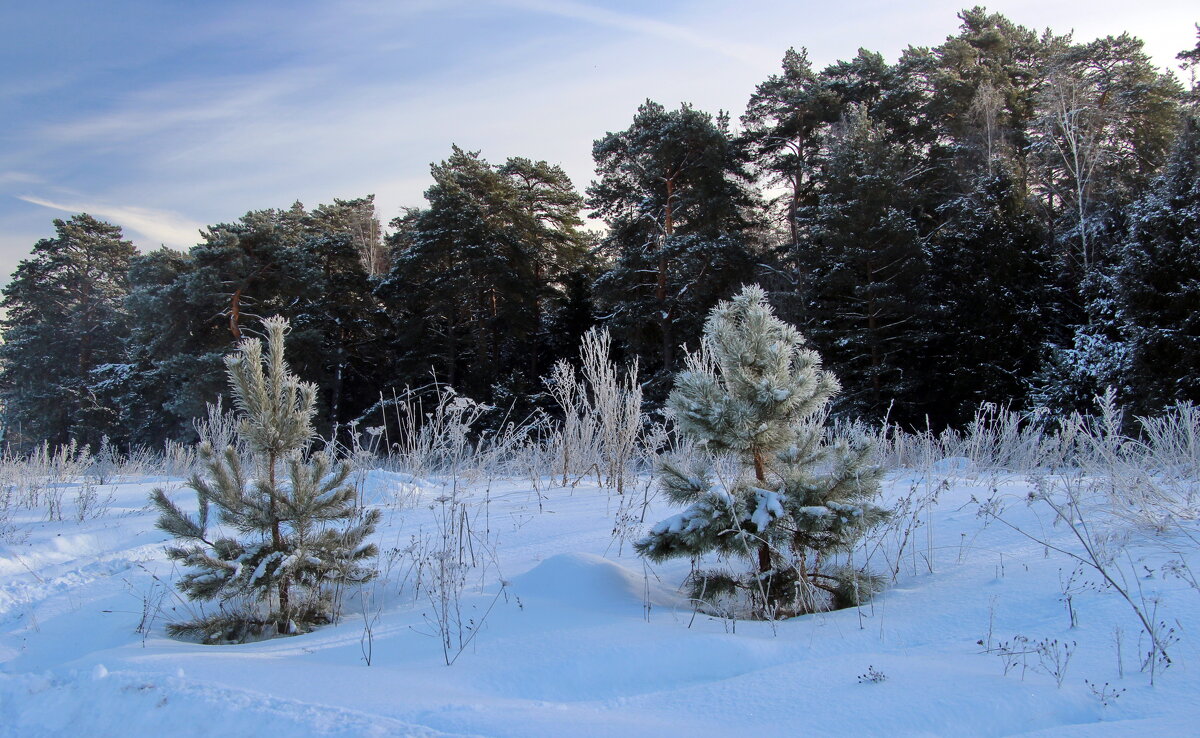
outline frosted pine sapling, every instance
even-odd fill
[[[706,323],[700,351],[690,356],[667,401],[681,435],[693,438],[704,455],[681,463],[664,462],[662,488],[672,502],[687,506],[684,511],[658,523],[635,547],[641,555],[656,561],[715,553],[726,558],[745,558],[756,566],[746,576],[696,570],[690,578],[692,593],[699,600],[740,593],[754,602],[755,615],[773,617],[849,605],[866,598],[877,588],[877,579],[844,566],[822,570],[831,554],[849,550],[865,531],[885,518],[886,511],[870,502],[878,494],[881,469],[869,462],[870,448],[866,441],[824,440],[824,408],[840,386],[795,328],[775,317],[761,288],[752,285],[713,310]],[[724,478],[716,471],[723,466],[735,469],[732,477]]]
[[[377,553],[375,545],[363,543],[378,523],[379,511],[358,509],[354,486],[346,483],[351,468],[323,454],[308,454],[306,448],[315,435],[311,422],[315,403],[315,387],[292,374],[283,358],[288,322],[279,317],[266,319],[267,355],[259,339],[242,340],[236,353],[225,358],[238,416],[237,434],[253,457],[258,475],[251,479],[233,445],[219,451],[204,441],[198,451],[206,474],[194,473],[188,484],[198,495],[198,515],[194,518],[180,510],[159,488],[151,496],[160,513],[158,526],[183,542],[167,548],[168,557],[192,568],[177,585],[192,600],[219,600],[222,613],[170,626],[172,634],[199,637],[208,642],[242,641],[275,633],[297,633],[330,620],[334,606],[329,590],[370,580],[376,573],[366,562]],[[220,523],[236,531],[238,536],[209,534],[210,509],[214,506]]]

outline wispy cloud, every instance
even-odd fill
[[[205,226],[176,213],[134,206],[116,206],[99,203],[57,202],[29,195],[20,195],[18,199],[40,206],[69,213],[85,212],[111,221],[142,238],[133,238],[147,246],[167,245],[178,248],[194,245],[199,239],[199,230]]]
[[[29,173],[18,171],[0,171],[0,186],[4,186],[16,184],[37,184],[43,181],[41,177]]]
[[[503,4],[527,10],[539,12],[564,18],[618,29],[689,45],[725,56],[755,66],[762,64],[764,59],[771,60],[777,55],[777,50],[765,48],[699,32],[688,27],[628,13],[624,13],[569,0],[502,0]]]
[[[299,68],[288,70],[287,74],[230,76],[198,83],[169,82],[130,97],[110,111],[44,127],[40,133],[46,139],[57,142],[134,140],[166,131],[175,132],[192,127],[220,125],[238,121],[250,111],[259,110],[287,97],[304,91],[306,83],[310,84],[315,72]]]

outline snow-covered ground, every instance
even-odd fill
[[[865,607],[771,623],[726,620],[693,612],[677,593],[689,562],[647,568],[618,533],[651,524],[674,511],[653,499],[642,523],[629,520],[627,501],[642,499],[642,485],[621,498],[588,482],[564,489],[542,481],[476,483],[462,492],[470,531],[461,557],[470,567],[457,605],[463,627],[450,624],[449,667],[439,633],[433,571],[447,509],[445,480],[420,480],[373,471],[363,481],[366,501],[385,510],[378,536],[384,577],[347,597],[342,621],[308,634],[240,645],[205,646],[167,638],[164,623],[190,614],[171,586],[175,577],[146,498],[151,489],[165,484],[182,503],[193,497],[179,480],[123,479],[100,490],[113,496],[106,514],[83,521],[44,522],[44,512],[14,517],[17,533],[0,546],[0,736],[479,735],[487,736],[1098,735],[1197,735],[1200,727],[1200,592],[1177,574],[1200,568],[1200,546],[1179,528],[1164,535],[1128,528],[1131,538],[1111,564],[1128,577],[1127,589],[1168,635],[1171,664],[1151,685],[1140,664],[1149,642],[1129,603],[1086,567],[1074,576],[1075,561],[979,513],[977,500],[1004,499],[1003,519],[1058,548],[1079,552],[1079,546],[1043,503],[1025,504],[1033,484],[1023,476],[970,476],[951,461],[938,467],[950,477],[893,471],[885,486],[886,501],[938,492],[909,531],[898,525],[871,557],[876,570],[900,569],[887,590]]]

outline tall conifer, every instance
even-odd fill
[[[1177,401],[1200,403],[1200,221],[1200,114],[1189,115],[1162,177],[1132,209],[1130,238],[1125,248],[1117,277],[1121,316],[1127,323],[1131,353],[1130,378],[1137,410],[1152,414]]]
[[[82,213],[68,220],[54,220],[56,236],[38,241],[30,258],[22,261],[3,292],[3,343],[0,347],[0,393],[9,442],[22,447],[46,441],[54,446],[72,440],[96,445],[115,413],[97,401],[91,386],[95,369],[120,358],[120,341],[128,327],[123,301],[128,291],[127,271],[136,251],[131,243],[123,239],[121,229]]]

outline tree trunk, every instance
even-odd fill
[[[764,574],[770,571],[772,567],[771,560],[770,549],[768,544],[765,540],[760,543],[757,554],[759,571]],[[761,484],[766,482],[765,464],[761,451],[755,451],[753,456],[756,478]]]
[[[792,190],[788,205],[788,223],[792,249],[793,253],[797,250],[799,243],[799,234],[797,218],[799,208],[800,192],[802,184],[802,173],[796,172],[793,177],[792,184]]]
[[[657,268],[656,298],[658,302],[660,327],[662,343],[662,362],[664,370],[669,371],[673,362],[673,334],[670,328],[670,317],[667,302],[667,277],[669,264],[666,250],[674,229],[673,206],[673,196],[675,187],[674,176],[665,178],[666,196],[664,211],[663,235]]]
[[[867,325],[867,338],[870,349],[871,382],[873,401],[874,406],[878,408],[882,403],[882,386],[880,377],[882,360],[879,348],[878,325],[878,319],[873,289],[871,289],[871,296],[866,303]],[[867,266],[867,285],[873,285],[875,276],[874,262],[868,259]]]
[[[269,514],[271,521],[272,542],[273,550],[280,553],[283,549],[283,539],[276,501],[276,453],[272,450],[268,453],[269,497]],[[289,581],[285,574],[278,582],[280,612],[282,620],[279,624],[280,632],[286,632],[290,618],[289,611],[290,607],[289,598]]]
[[[758,553],[758,560],[759,572],[763,574],[770,572],[772,567],[771,562],[770,549],[767,543],[765,542],[759,544]]]
[[[241,288],[237,288],[234,292],[231,298],[230,327],[231,332],[234,338],[240,340],[242,336],[240,329],[240,300],[242,292]]]

